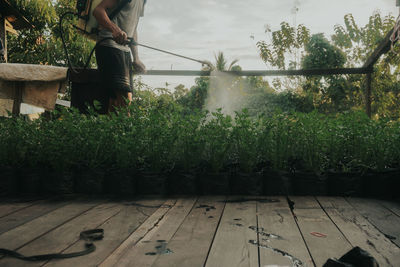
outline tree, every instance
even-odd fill
[[[314,34],[305,46],[305,51],[306,53],[301,62],[303,69],[327,69],[342,68],[346,62],[346,57],[341,50],[330,43],[328,39],[325,38],[323,34]],[[318,99],[319,101],[318,105],[329,106],[333,107],[334,111],[338,111],[345,107],[343,102],[346,97],[345,87],[346,81],[341,75],[325,76],[311,76],[307,77],[303,85],[303,89],[308,93],[313,94],[314,104]]]
[[[383,17],[377,11],[370,18],[368,23],[362,27],[358,26],[351,14],[347,14],[344,18],[344,25],[335,25],[335,34],[328,39],[320,35],[310,36],[310,31],[303,25],[299,25],[296,29],[285,22],[281,23],[281,29],[275,32],[267,31],[271,37],[269,41],[259,41],[257,45],[259,49],[261,58],[271,67],[281,69],[292,69],[299,65],[292,60],[295,54],[300,54],[300,61],[303,68],[352,67],[361,67],[395,23],[394,17],[390,15]],[[276,90],[290,90],[295,93],[305,96],[312,94],[314,105],[322,111],[330,112],[351,109],[363,109],[364,103],[365,78],[361,75],[339,75],[333,76],[294,79],[292,78],[274,79],[272,84]],[[400,89],[399,81],[400,73],[398,55],[400,51],[400,47],[398,44],[376,64],[373,80],[372,112],[380,116],[399,118],[400,114]]]
[[[60,35],[59,22],[60,18],[65,12],[74,10],[75,1],[63,0],[37,0],[33,1],[17,0],[10,0],[11,3],[18,8],[27,19],[34,25],[33,29],[24,30],[17,36],[8,36],[9,46],[9,58],[10,62],[19,63],[44,64],[60,66],[68,66]],[[89,40],[74,29],[72,25],[76,23],[76,18],[67,17],[64,23],[65,39],[67,45],[71,56],[71,63],[75,66],[84,66],[89,55],[94,46],[94,42]],[[95,65],[95,59],[91,59],[91,66]]]
[[[348,67],[361,66],[381,42],[389,31],[395,25],[395,18],[390,15],[383,17],[379,12],[375,12],[369,19],[368,23],[364,27],[359,27],[351,14],[347,14],[344,19],[345,25],[335,25],[335,33],[332,37],[332,42],[345,53]],[[400,118],[400,103],[398,100],[400,97],[400,87],[399,83],[400,71],[400,65],[398,56],[400,53],[400,46],[397,45],[379,60],[375,66],[372,87],[372,113],[381,117]],[[346,78],[350,93],[347,96],[354,106],[362,106],[364,103],[364,96],[365,80],[363,77],[353,75]]]
[[[238,67],[236,64],[237,64],[239,60],[237,59],[234,60],[228,65],[227,61],[223,52],[219,51],[217,55],[215,55],[215,65],[213,65],[212,70],[223,71],[230,71]]]
[[[296,69],[298,65],[296,54],[302,54],[304,50],[304,46],[310,41],[310,30],[301,23],[297,28],[290,26],[290,24],[286,22],[282,22],[280,26],[280,30],[272,32],[269,28],[265,30],[270,40],[269,42],[265,41],[258,41],[257,46],[260,52],[260,55],[263,61],[270,66],[283,70],[288,69]]]

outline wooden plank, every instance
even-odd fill
[[[319,202],[331,219],[340,229],[353,246],[358,246],[367,251],[376,259],[381,266],[400,266],[400,248],[399,248],[391,242],[360,214],[343,198],[323,197],[318,197]]]
[[[58,93],[60,86],[63,82],[61,81],[53,81],[51,82],[33,82],[25,83],[23,90],[22,98],[22,102],[28,104],[43,108],[47,110],[53,110],[55,106]]]
[[[8,81],[2,80],[0,78],[0,98],[3,99],[12,99],[14,98],[15,84],[16,83]]]
[[[15,30],[10,22],[7,21],[9,20],[5,20],[5,29],[6,31],[11,33],[15,35],[18,35],[18,32]]]
[[[22,101],[22,97],[24,85],[24,82],[15,82],[15,87],[14,96],[13,100],[14,100],[12,113],[15,115],[19,115]]]
[[[330,258],[339,258],[350,250],[352,246],[326,214],[321,208],[319,204],[314,197],[291,197],[291,200],[295,202],[294,211],[299,226],[315,264],[317,266],[321,266]],[[323,236],[318,236],[319,232]]]
[[[339,68],[335,69],[320,69],[298,70],[260,70],[238,71],[225,71],[223,72],[230,75],[239,76],[302,76],[325,75],[350,74],[364,74],[371,73],[372,70],[364,68]],[[140,75],[159,76],[211,76],[213,72],[207,71],[202,71],[180,70],[149,70],[144,74]]]
[[[273,199],[279,200],[279,202],[268,203],[262,202],[257,203],[259,231],[259,243],[263,246],[260,246],[260,266],[313,266],[313,261],[306,247],[303,239],[285,197],[274,197]],[[285,255],[282,254],[284,251]]]
[[[397,216],[399,216],[400,218],[400,204],[398,202],[388,201],[379,200],[378,203],[379,203],[384,206],[384,207],[388,209]]]
[[[124,254],[121,257],[115,266],[137,266],[141,267],[146,266],[150,266],[155,262],[157,253],[168,253],[168,249],[166,246],[167,242],[172,238],[175,233],[195,204],[196,198],[188,198],[186,199],[178,199],[174,207],[169,210],[162,219],[158,222],[157,227],[152,228],[144,237],[141,242],[138,243]],[[162,252],[161,249],[154,252],[159,245],[163,247]]]
[[[75,202],[55,210],[47,214],[37,218],[31,221],[11,230],[0,235],[0,244],[4,244],[3,247],[8,249],[15,250],[23,246],[29,242],[37,238],[58,227],[64,223],[78,216],[97,205],[98,205],[98,202],[88,201],[83,202]]]
[[[207,256],[212,244],[213,239],[225,205],[225,197],[216,197],[201,197],[197,202],[194,209],[192,210],[171,240],[166,244],[173,253],[171,254],[160,254],[152,267],[161,267],[166,266],[170,267],[193,266],[204,266]]]
[[[235,266],[258,267],[258,246],[250,243],[256,241],[257,241],[257,232],[249,227],[257,227],[256,206],[256,201],[238,202],[231,202],[227,201],[214,241],[208,256],[205,267],[228,267]],[[235,197],[229,197],[230,201]]]
[[[398,246],[400,246],[400,218],[387,209],[381,205],[375,200],[371,199],[352,198],[348,198],[349,203],[362,215],[372,224],[390,239],[394,243]]]
[[[69,267],[72,266],[97,266],[108,256],[133,232],[158,208],[155,207],[162,205],[165,201],[157,199],[151,200],[139,200],[135,202],[137,205],[131,205],[127,203],[123,206],[122,211],[98,227],[104,229],[105,234],[104,239],[96,244],[96,251],[84,257],[80,257],[62,260],[53,260],[44,265],[45,266]],[[69,253],[80,250],[83,246],[83,241],[81,241],[76,243],[62,253]]]
[[[123,205],[114,203],[108,203],[100,205],[76,218],[66,223],[52,231],[17,250],[20,253],[24,255],[32,255],[54,253],[59,253],[61,252],[78,241],[80,232],[84,230],[93,229],[98,227],[121,211]],[[29,263],[13,258],[3,258],[0,262],[0,266],[4,267],[8,266],[12,267],[21,266],[41,266],[46,262],[29,262]],[[80,250],[84,250],[83,244]],[[99,246],[99,243],[95,244]]]
[[[10,99],[4,99],[0,98],[0,116],[7,117],[8,117],[8,112],[11,112],[12,110],[14,101]]]
[[[17,211],[28,207],[36,204],[40,202],[40,201],[32,199],[30,200],[2,200],[0,204],[0,218],[1,218]]]
[[[110,255],[98,266],[117,266],[118,261],[120,260],[122,256],[128,253],[134,249],[137,243],[143,239],[151,230],[158,226],[159,222],[163,219],[166,213],[176,204],[176,200],[168,200],[161,206],[134,232]]]
[[[11,214],[7,216],[0,218],[0,234],[1,234],[19,226],[48,213],[55,210],[68,204],[68,202],[62,201],[44,201],[46,202],[41,202],[34,205],[18,211]]]
[[[4,47],[3,46],[4,52],[4,58],[0,58],[0,63],[4,61],[3,60],[7,63],[8,59],[7,52],[7,46],[6,29],[6,21],[4,17],[2,16],[0,16],[0,38],[2,43]]]
[[[394,28],[392,28],[386,35],[382,41],[366,61],[364,65],[363,66],[364,68],[371,69],[376,62],[378,61],[381,56],[382,55],[388,52],[391,46],[391,43],[390,38],[393,33]]]

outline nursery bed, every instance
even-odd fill
[[[41,199],[0,199],[0,247],[15,250],[25,255],[79,251],[84,249],[84,241],[79,240],[79,233],[84,230],[96,228],[104,229],[105,235],[103,240],[95,242],[96,251],[88,255],[76,258],[43,262],[27,262],[10,258],[0,258],[0,266],[179,266],[322,266],[330,256],[338,258],[357,245],[373,255],[381,266],[400,266],[400,203],[369,199],[333,197],[290,197],[290,201],[285,197],[255,197],[229,196],[175,197],[166,199],[158,197],[142,197],[131,200],[119,200],[84,198],[74,196],[65,198]],[[295,203],[292,210],[290,203]]]

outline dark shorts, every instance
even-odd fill
[[[102,84],[109,93],[110,98],[116,98],[116,91],[123,92],[132,92],[132,65],[130,53],[115,48],[104,46],[98,46],[96,49],[96,56],[98,68],[102,80]]]

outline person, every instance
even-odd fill
[[[115,111],[116,108],[124,107],[132,101],[132,84],[133,68],[137,74],[145,72],[145,67],[138,57],[137,47],[132,45],[130,46],[125,45],[130,37],[136,42],[137,40],[137,27],[139,22],[139,18],[143,16],[144,12],[144,8],[146,0],[132,0],[127,2],[111,21],[108,14],[115,10],[121,2],[126,0],[103,0],[93,11],[93,15],[98,22],[99,28],[96,52],[96,58],[103,85],[109,94],[109,112]]]

